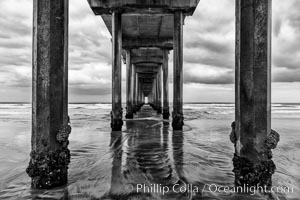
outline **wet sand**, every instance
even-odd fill
[[[0,170],[1,182],[0,199],[31,199],[38,198],[59,199],[63,198],[74,199],[187,199],[195,199],[267,199],[259,195],[245,195],[218,193],[210,192],[206,185],[213,184],[224,186],[233,186],[234,176],[232,172],[232,166],[233,146],[229,140],[230,125],[233,117],[212,117],[208,119],[201,118],[193,109],[185,109],[186,120],[183,132],[172,130],[169,120],[165,120],[148,106],[144,106],[133,120],[125,120],[122,132],[110,132],[109,115],[109,108],[97,109],[92,111],[96,114],[87,113],[79,109],[78,111],[71,110],[72,133],[70,137],[70,146],[72,158],[69,168],[69,185],[51,190],[36,190],[30,189],[30,180],[24,171],[28,163],[30,147],[30,116],[0,120],[1,129],[1,166]],[[295,187],[295,193],[284,195],[278,195],[280,199],[297,199],[300,193],[298,189],[300,181],[299,174],[299,140],[298,136],[299,124],[292,119],[273,119],[273,127],[283,135],[279,144],[278,149],[274,151],[274,160],[278,170],[273,177],[273,185],[286,185]],[[170,191],[163,195],[162,192],[143,190],[137,191],[137,187],[144,184],[148,186],[158,185],[161,189],[168,187]],[[197,187],[199,191],[176,192],[184,184]],[[171,188],[176,184],[176,191]]]

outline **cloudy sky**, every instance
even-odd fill
[[[234,102],[234,38],[235,34],[234,17],[234,0],[201,0],[194,16],[186,19],[184,29],[184,101],[189,102]],[[70,102],[109,102],[111,98],[111,49],[110,36],[101,18],[93,15],[86,0],[70,0],[70,26],[69,71]],[[29,102],[31,98],[31,66],[32,0],[0,0],[0,101],[22,101]],[[300,102],[300,11],[300,0],[273,0],[273,10],[272,77],[273,81],[272,90],[272,102]],[[172,67],[172,55],[170,55],[170,67]],[[125,67],[123,67],[123,77],[125,76]],[[123,87],[126,82],[123,78]]]

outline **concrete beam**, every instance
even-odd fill
[[[152,68],[156,69],[162,64],[158,63],[139,63],[135,65],[139,68]]]
[[[159,66],[161,65],[157,65],[155,66],[136,66],[136,73],[157,73],[159,69]]]
[[[172,13],[179,10],[183,12],[186,15],[192,15],[196,8],[200,0],[151,0],[146,2],[142,2],[138,0],[109,0],[111,1],[103,0],[88,0],[90,6],[96,15],[111,14],[115,10],[121,11],[122,13],[135,14],[161,14]]]
[[[133,49],[132,52],[132,56],[135,57],[143,56],[156,57],[162,57],[163,55],[163,50],[162,50],[158,48],[142,48],[138,49]]]
[[[162,64],[163,60],[163,58],[161,57],[155,56],[157,57],[145,56],[136,56],[132,58],[132,63],[134,64],[138,64],[151,63]]]
[[[127,38],[123,38],[123,48],[126,49],[134,49],[144,47],[148,47],[148,48],[152,47],[156,47],[158,48],[172,50],[173,48],[173,39],[171,38],[131,38],[133,39]]]

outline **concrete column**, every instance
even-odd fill
[[[126,85],[126,106],[127,108],[126,113],[126,117],[127,119],[131,119],[133,118],[132,103],[133,96],[132,89],[132,72],[131,55],[131,50],[127,50],[126,53]]]
[[[136,75],[136,67],[137,66],[133,65],[132,72],[132,84],[133,90],[132,88],[133,94],[133,103],[132,108],[134,115],[136,112],[136,105],[137,107],[136,98],[136,88],[137,84],[136,81],[137,83],[136,78],[137,80]]]
[[[173,119],[172,124],[173,130],[182,130],[184,124],[183,109],[183,15],[181,11],[176,11],[174,14],[174,52],[173,51],[174,56],[173,60],[174,64],[174,78],[173,85],[174,83],[173,90],[173,110],[172,117]]]
[[[152,108],[153,102],[153,88],[151,88],[151,90],[148,96],[148,103]],[[150,84],[153,86],[153,83]]]
[[[153,83],[152,91],[153,97],[153,106],[152,106],[154,110],[157,110],[157,91],[156,93],[157,89],[156,78],[154,78]]]
[[[159,66],[159,71],[157,77],[157,82],[158,80],[157,84],[158,100],[158,105],[157,112],[158,114],[162,114],[162,84],[161,75],[162,73],[161,66]]]
[[[144,102],[143,97],[143,84],[141,82],[141,87],[140,100],[141,104],[143,105]]]
[[[139,75],[140,74],[136,73],[136,98],[135,96],[136,100],[136,112],[138,112],[140,108],[139,106],[140,106],[139,96],[140,94],[140,88]]]
[[[139,83],[139,110],[141,108],[143,103],[142,98],[142,83],[140,78]]]
[[[33,61],[32,104],[32,137],[31,142],[32,146],[31,157],[28,168],[25,170],[32,179],[31,185],[34,188],[44,189],[51,188],[67,184],[68,178],[68,165],[70,161],[70,152],[68,149],[68,137],[71,131],[69,123],[68,114],[68,59],[68,0],[33,0],[33,6],[34,13],[33,18]]]
[[[137,104],[139,108],[140,102],[140,83],[138,78],[137,85]],[[138,110],[139,110],[139,109],[138,108]]]
[[[274,131],[271,132],[271,30],[271,0],[250,0],[248,1],[236,0],[236,25],[237,29],[236,38],[236,120],[232,126],[234,130],[231,135],[231,140],[235,143],[236,153],[233,160],[236,185],[263,186],[271,186],[271,177],[276,167],[271,159],[272,157],[271,149],[276,147],[280,135]]]
[[[166,49],[163,53],[163,63],[162,67],[163,71],[163,118],[165,119],[169,119],[170,114],[169,111],[169,89],[168,72],[168,52]]]
[[[121,93],[122,89],[121,84],[122,80],[121,73],[121,58],[122,36],[122,17],[121,13],[115,11],[115,12],[112,13],[112,44],[113,46],[112,51],[113,49],[112,58],[113,59],[112,66],[112,102],[111,123],[111,127],[113,131],[121,131],[123,123],[122,118],[123,111],[122,110],[122,100]]]

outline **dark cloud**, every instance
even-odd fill
[[[300,68],[300,58],[298,57],[294,57],[296,56],[292,53],[288,55],[278,55],[278,56],[274,58],[274,65],[278,67],[282,67],[287,68],[293,70],[293,69],[296,70]]]
[[[226,68],[233,68],[234,64],[234,55],[228,55],[227,58],[224,54],[222,57],[218,57],[218,56],[213,54],[207,55],[203,55],[200,51],[199,54],[189,54],[185,55],[184,60],[184,61],[188,63],[199,64],[209,65],[214,66]]]
[[[111,85],[106,85],[106,87],[102,87],[99,85],[92,84],[90,85],[78,86],[74,87],[70,87],[69,89],[71,93],[78,95],[107,95],[111,94]]]
[[[195,49],[199,48],[206,49],[207,51],[219,53],[223,54],[227,54],[229,51],[231,54],[232,50],[228,44],[220,42],[210,40],[202,38],[199,38],[195,41],[190,41],[185,43],[185,47],[187,48],[191,48]]]
[[[278,72],[274,73],[273,77],[273,81],[276,82],[300,82],[300,67],[299,69],[293,70],[288,69],[284,69]]]
[[[218,74],[216,73],[215,75],[211,76],[207,76],[199,74],[192,73],[188,73],[188,72],[184,74],[184,83],[190,83],[209,84],[230,84],[234,83],[234,73],[229,71],[225,72],[223,72]]]

